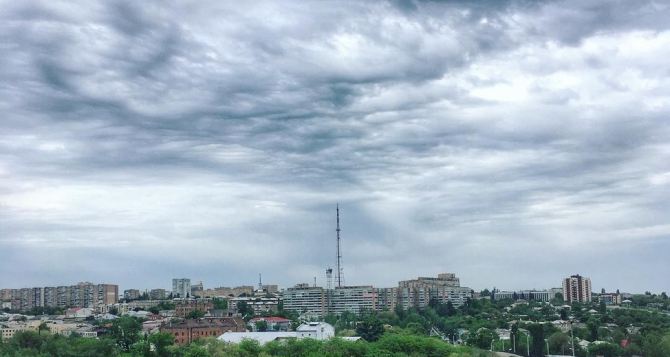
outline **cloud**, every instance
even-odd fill
[[[206,4],[117,1],[103,4],[33,1],[7,4],[0,16],[0,187],[0,266],[13,279],[5,283],[14,287],[68,283],[83,280],[118,282],[124,288],[167,287],[172,276],[189,276],[210,286],[253,283],[259,270],[265,279],[286,286],[324,276],[325,267],[334,263],[334,205],[341,203],[346,282],[392,287],[398,280],[445,271],[456,271],[464,285],[480,288],[546,288],[558,285],[563,276],[577,272],[592,277],[595,286],[637,291],[670,289],[658,272],[667,269],[667,235],[669,132],[667,127],[670,33],[667,24],[668,6],[654,2],[425,2],[421,1],[362,3],[270,2]],[[623,259],[630,264],[605,264]]]

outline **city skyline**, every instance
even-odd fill
[[[477,290],[496,287],[508,290],[559,287],[564,277],[579,273],[591,278],[594,291],[670,292],[670,281],[662,274],[670,270],[670,126],[667,119],[670,112],[670,5],[653,1],[628,2],[534,1],[466,2],[393,1],[352,3],[303,1],[196,4],[183,3],[27,1],[4,3],[0,15],[0,270],[3,287],[46,286],[84,281],[109,282],[125,288],[169,288],[171,278],[185,277],[215,285],[255,285],[259,271],[265,281],[287,287],[317,278],[325,286],[325,270],[336,266],[336,204],[340,209],[344,284],[391,286],[399,279],[455,271],[467,287]]]

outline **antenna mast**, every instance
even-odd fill
[[[261,278],[261,273],[259,273],[259,278],[258,289],[259,291],[263,291],[262,279]]]
[[[336,209],[337,224],[336,228],[337,238],[337,286],[338,288],[342,287],[342,275],[343,269],[341,265],[341,259],[342,257],[340,247],[340,229],[339,208],[339,204],[337,204]]]

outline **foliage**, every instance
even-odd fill
[[[263,320],[258,320],[260,321],[256,321],[255,324],[256,331],[263,332],[268,330],[268,326],[267,321]]]
[[[161,300],[156,307],[158,307],[159,311],[162,310],[174,310],[176,307],[176,305],[172,302],[165,300]]]
[[[139,333],[142,327],[141,322],[137,319],[133,317],[124,316],[117,319],[113,320],[109,333],[113,340],[115,341],[122,351],[129,351],[131,346],[139,340]]]
[[[236,305],[237,312],[246,318],[253,316],[254,312],[252,306],[251,306],[244,301],[238,301]]]
[[[161,357],[167,357],[171,355],[169,349],[174,343],[174,337],[171,333],[159,332],[149,336],[148,341],[150,344],[154,346],[155,351],[155,355]]]
[[[532,324],[527,327],[530,332],[531,336],[530,357],[540,357],[544,356],[544,329],[542,325],[538,324]]]
[[[212,301],[214,309],[224,310],[228,309],[228,300],[223,298],[214,298]]]
[[[186,316],[187,319],[197,319],[201,318],[205,316],[205,312],[201,310],[197,309],[190,311]]]
[[[370,342],[378,340],[384,332],[384,328],[382,323],[375,315],[371,314],[372,315],[367,316],[363,321],[359,322],[356,328],[356,333],[362,338]]]

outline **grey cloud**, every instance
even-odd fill
[[[593,276],[595,285],[634,290],[670,288],[650,270],[668,268],[663,249],[669,233],[663,226],[670,186],[666,129],[668,73],[663,43],[668,42],[667,9],[657,3],[498,2],[278,3],[210,4],[113,2],[97,5],[49,1],[14,4],[0,12],[0,107],[4,111],[0,126],[0,268],[18,278],[8,284],[18,286],[88,280],[118,281],[123,287],[166,286],[169,277],[186,275],[212,285],[248,284],[261,270],[283,286],[322,277],[324,268],[333,263],[334,204],[342,206],[347,282],[392,285],[399,279],[451,270],[462,276],[463,283],[475,287],[541,288],[555,286],[563,275],[578,272]],[[630,268],[649,279],[621,283],[622,267],[604,273],[592,258],[616,259],[629,252]],[[92,257],[107,269],[93,269],[81,276],[81,267],[91,263]],[[18,262],[32,262],[37,268],[22,273],[14,268]],[[46,274],[44,261],[56,268]]]

